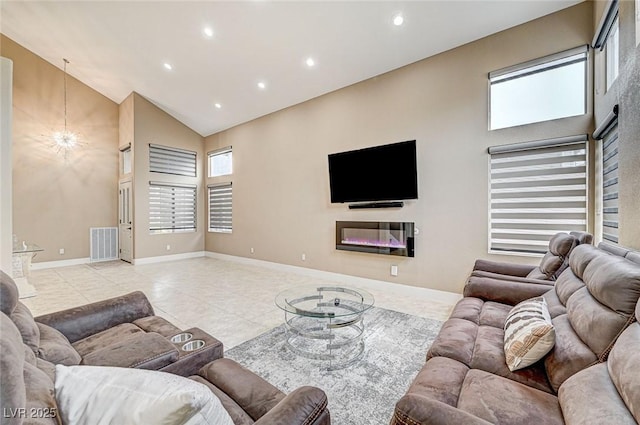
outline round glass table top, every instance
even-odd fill
[[[304,285],[291,288],[283,291],[276,296],[275,301],[276,305],[286,312],[301,316],[324,318],[344,317],[361,314],[373,306],[374,302],[373,294],[361,289],[335,286]]]

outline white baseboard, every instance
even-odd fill
[[[85,264],[90,263],[90,258],[88,257],[86,258],[81,258],[65,260],[53,261],[33,263],[31,265],[31,270],[40,270],[44,269],[64,267]]]
[[[197,251],[199,252],[194,252],[153,257],[140,258],[131,260],[133,265],[143,265],[164,262],[204,257],[206,252],[202,251]]]
[[[343,283],[355,286],[364,286],[370,288],[388,289],[389,285],[393,285],[394,290],[405,295],[409,295],[414,294],[423,296],[427,293],[430,300],[453,304],[460,300],[462,296],[456,293],[397,283],[354,276],[308,268],[243,257],[207,251],[203,254],[209,258],[231,261],[244,264],[259,266],[279,271],[289,272],[311,277]]]

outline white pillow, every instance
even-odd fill
[[[130,425],[146,425],[150,424],[167,425],[187,424],[192,425],[208,424],[233,425],[232,420],[217,397],[205,385],[183,377],[163,372],[137,369],[95,366],[70,366],[56,365],[55,388],[55,396],[62,421],[66,425],[105,425],[109,424]]]
[[[511,372],[531,365],[544,357],[553,347],[555,343],[555,332],[545,299],[541,297],[537,297],[522,302],[513,307],[506,318],[504,328],[504,348],[506,363]]]

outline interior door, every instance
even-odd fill
[[[129,262],[132,262],[132,249],[133,245],[132,234],[132,202],[131,181],[128,181],[119,183],[119,259]]]

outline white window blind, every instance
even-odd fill
[[[602,227],[603,231],[602,238],[610,242],[618,243],[619,233],[619,194],[618,149],[618,130],[617,125],[605,135],[602,141],[603,145],[602,184]]]
[[[196,152],[180,149],[157,145],[149,144],[149,162],[150,172],[196,177]]]
[[[232,232],[232,183],[225,183],[227,184],[214,185],[208,186],[209,196],[209,231],[216,232]]]
[[[149,229],[151,233],[168,233],[196,231],[196,199],[197,187],[194,185],[184,185],[156,182],[150,182],[149,187]]]
[[[586,114],[587,72],[587,45],[489,73],[490,93],[490,129],[492,130]]]
[[[557,232],[586,231],[587,221],[587,135],[493,147],[489,149],[490,157],[490,232],[489,243],[491,252],[504,252],[541,254],[547,251],[549,238]]]

